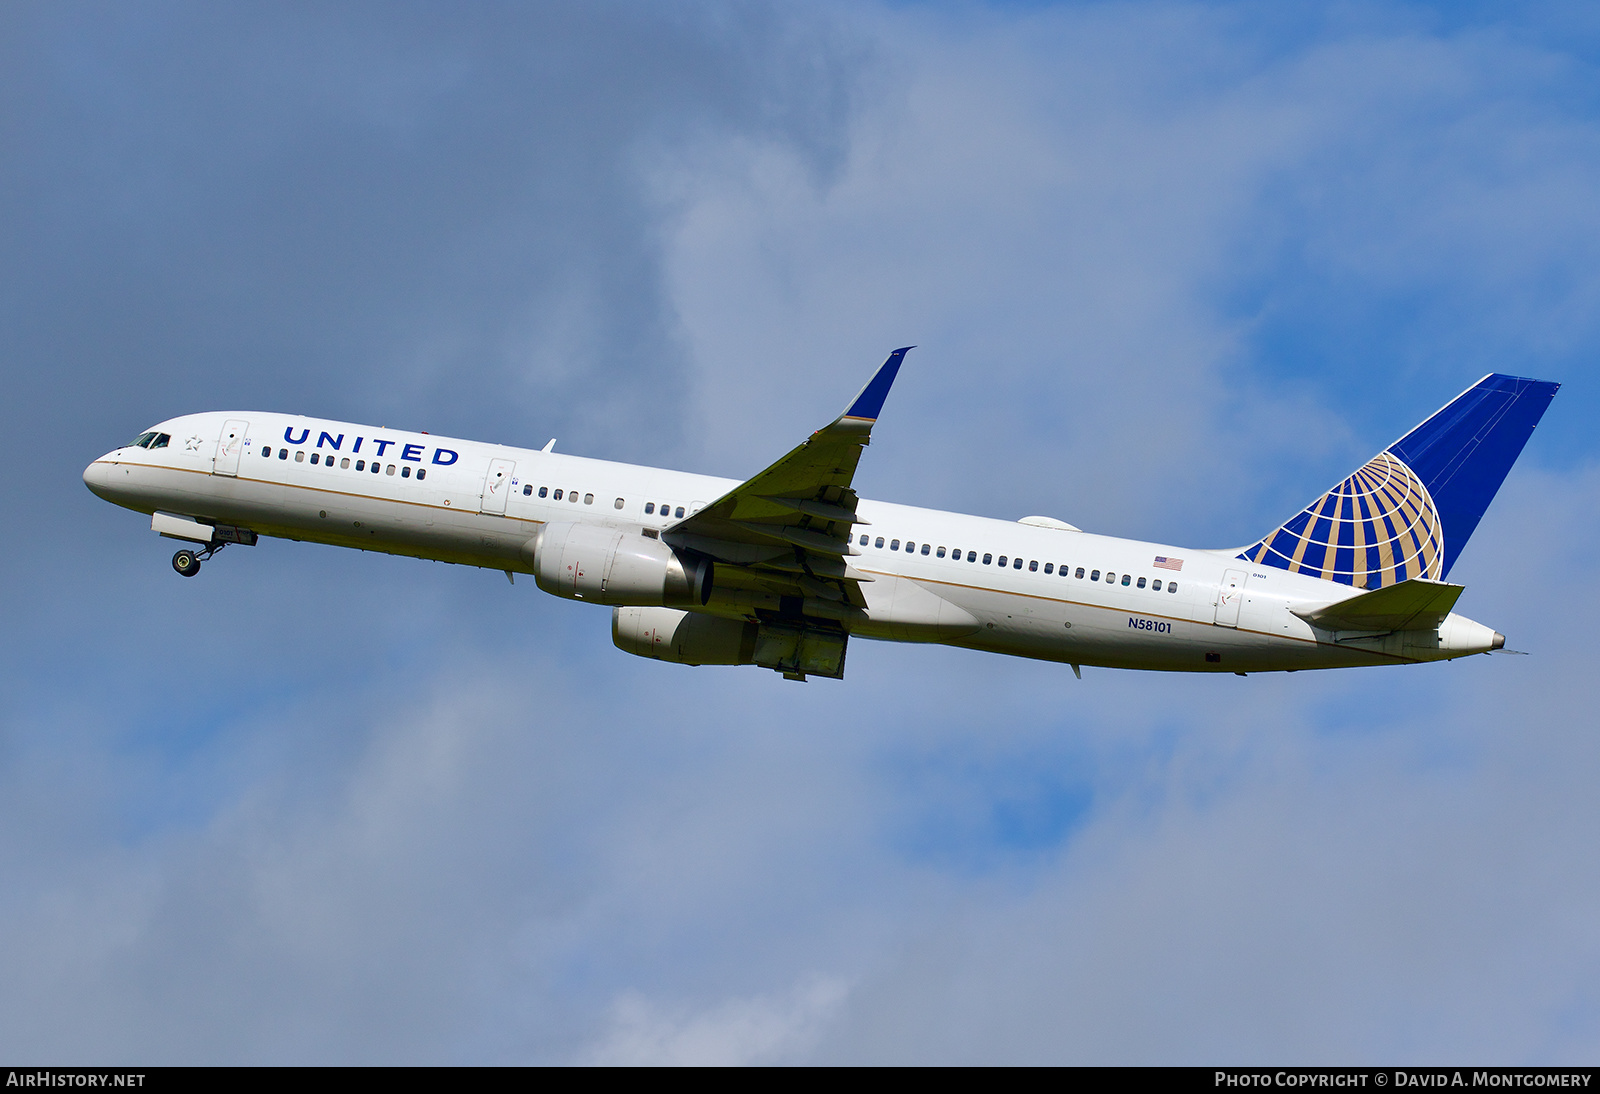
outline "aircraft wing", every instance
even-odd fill
[[[1427,630],[1436,629],[1449,614],[1463,590],[1463,586],[1424,579],[1410,579],[1312,610],[1294,612],[1301,618],[1324,629],[1371,631]]]
[[[893,351],[842,415],[760,473],[703,508],[661,531],[664,542],[709,556],[719,562],[719,585],[729,581],[786,595],[815,598],[858,609],[866,606],[859,583],[872,580],[853,569],[847,559],[859,553],[851,544],[853,526],[866,523],[855,516],[858,499],[852,487],[854,472],[891,386],[910,346]]]

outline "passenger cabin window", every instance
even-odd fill
[[[869,542],[869,537],[865,534],[860,534],[858,544],[860,546],[868,546]]]
[[[584,495],[584,504],[588,505],[592,505],[594,500],[594,496],[591,492]]]
[[[541,486],[538,491],[538,497],[543,498],[547,497],[548,493],[548,488]]]
[[[396,471],[396,465],[391,464],[386,466],[385,473],[390,476],[394,475]]]
[[[418,468],[416,472],[416,479],[420,481],[424,479],[426,475],[426,468]]]
[[[653,515],[655,511],[655,503],[651,502],[645,504],[644,511],[646,515]]]
[[[318,453],[313,452],[311,455],[310,462],[314,465],[319,464],[319,457]]]
[[[401,467],[401,478],[409,478],[411,473],[411,468],[408,464]]]
[[[569,489],[567,493],[568,497],[569,503],[577,503],[579,499],[579,492],[574,489]]]
[[[928,543],[923,543],[920,548],[920,553],[925,556],[930,553],[930,547]],[[943,551],[941,547],[940,554],[942,557]]]
[[[685,514],[683,506],[677,506],[673,515],[677,518],[682,518]]]
[[[1131,575],[1123,574],[1121,580],[1121,586],[1129,586],[1131,581]]]
[[[1044,572],[1047,576],[1053,572],[1053,564],[1047,562],[1044,566]]]
[[[1162,579],[1154,579],[1151,586],[1153,591],[1162,591]]]
[[[1075,572],[1075,578],[1082,579],[1085,575],[1085,571],[1083,567],[1078,567]]]
[[[523,491],[524,496],[531,496],[533,489],[532,484],[528,484],[524,486]]]
[[[553,494],[553,499],[558,501],[563,499],[563,490],[559,488],[556,488]]]
[[[1169,593],[1176,593],[1178,590],[1178,586],[1176,582],[1168,582],[1168,589]]]
[[[349,458],[341,458],[339,465],[341,469],[349,469],[351,462]]]
[[[1030,572],[1034,572],[1038,571],[1039,565],[1036,560],[1030,560],[1028,567]]]
[[[1137,581],[1137,588],[1142,589],[1146,588],[1146,578],[1141,576]]]
[[[1108,583],[1114,584],[1116,580],[1116,574],[1112,572],[1107,572],[1105,580]]]
[[[1023,560],[1019,557],[1013,560],[1013,568],[1017,570],[1021,570],[1023,566]]]
[[[1101,572],[1096,569],[1091,571],[1089,580],[1094,581],[1100,580]],[[1080,578],[1082,575],[1082,571],[1080,567],[1079,574]]]
[[[380,473],[381,465],[375,461],[370,466],[370,472],[374,474]]]
[[[278,449],[278,458],[281,460],[287,460],[288,454],[288,449]]]
[[[937,548],[936,557],[942,559],[946,557],[946,548],[942,546]]]
[[[263,446],[261,451],[264,458],[270,458],[272,454],[272,448],[269,446]]]
[[[365,461],[357,459],[356,463],[355,468],[358,472],[365,470]]]
[[[900,540],[896,538],[891,541],[889,547],[890,551],[898,551],[900,546]]]
[[[983,556],[982,561],[984,565],[990,565],[992,562],[992,554],[986,552]]]
[[[998,566],[1002,568],[1006,567],[1008,563],[1008,557],[1004,555],[1000,555],[998,561]],[[985,560],[987,563],[987,555]]]
[[[969,550],[967,553],[967,562],[976,562],[977,555],[975,551]]]
[[[875,539],[875,548],[882,549],[885,545],[885,541],[884,537],[880,536]]]
[[[621,510],[624,506],[624,499],[619,497],[614,500],[614,509]]]

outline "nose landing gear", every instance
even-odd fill
[[[185,577],[193,577],[200,571],[202,561],[206,560],[227,545],[226,543],[217,543],[198,551],[190,549],[182,549],[175,553],[172,559],[172,566],[177,573]]]

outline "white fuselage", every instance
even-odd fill
[[[862,637],[933,642],[1082,665],[1189,671],[1289,670],[1447,659],[1492,649],[1494,631],[1452,613],[1435,633],[1354,634],[1317,629],[1293,613],[1349,598],[1358,589],[1245,562],[1232,551],[1196,550],[862,499],[851,567],[863,574],[867,608],[848,628]],[[283,537],[523,573],[534,572],[533,540],[551,522],[595,523],[633,532],[664,528],[740,484],[735,480],[298,416],[241,412],[188,415],[153,427],[172,438],[164,448],[127,447],[107,453],[84,471],[85,483],[99,496],[136,511],[167,513]],[[733,616],[747,612],[747,604],[713,595],[704,611]]]

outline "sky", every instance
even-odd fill
[[[1600,780],[1591,545],[1600,533],[1595,377],[1600,325],[1600,22],[1588,5],[1222,4],[16,3],[0,5],[0,362],[9,409],[0,551],[0,1057],[37,1063],[1581,1063],[1600,1052]],[[169,569],[172,544],[81,486],[82,467],[161,419],[208,409],[304,413],[743,478],[837,414],[890,350],[915,343],[855,481],[864,496],[1005,518],[1052,515],[1097,532],[1209,547],[1251,543],[1490,370],[1556,380],[1564,386],[1454,570],[1462,610],[1523,651],[1426,666],[1241,677],[1084,670],[943,648],[854,642],[843,682],[644,662],[611,646],[607,613],[480,570],[271,540],[221,554],[188,582]]]

